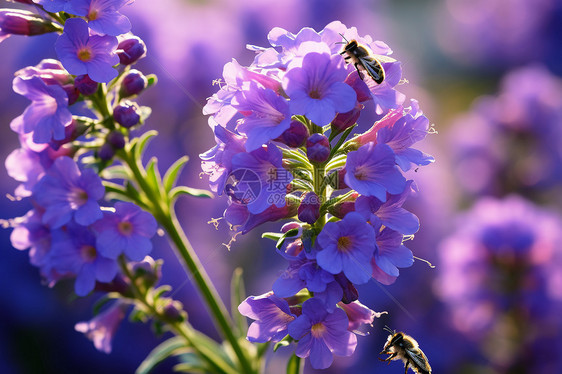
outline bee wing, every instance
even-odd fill
[[[367,72],[373,79],[376,83],[382,83],[384,79],[384,70],[381,64],[374,58],[370,56],[367,56],[363,58],[359,58],[360,63]]]
[[[377,60],[382,63],[389,63],[396,62],[397,60],[389,56],[381,55],[374,55]]]
[[[427,358],[421,349],[417,348],[406,348],[405,350],[407,355],[416,363],[416,365],[424,371],[423,373],[431,373],[431,368],[430,366]]]

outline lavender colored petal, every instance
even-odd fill
[[[76,222],[81,225],[87,226],[95,222],[103,217],[103,214],[98,203],[93,200],[89,200],[77,209],[76,210],[74,216]]]
[[[104,256],[111,259],[117,259],[122,252],[123,248],[125,248],[127,244],[127,240],[121,235],[116,231],[111,228],[104,230],[102,228],[96,228],[96,231],[102,231],[97,235],[96,244],[99,252]]]
[[[86,296],[94,289],[96,276],[95,275],[95,268],[93,264],[84,264],[81,270],[77,276],[75,282],[75,293],[79,296]]]
[[[112,281],[115,277],[118,271],[118,266],[116,261],[114,260],[102,257],[98,257],[94,263],[95,271],[95,277],[98,281],[107,283]]]
[[[323,339],[316,339],[311,337],[310,351],[309,358],[311,365],[314,369],[326,369],[332,364],[333,360],[333,354],[326,345]],[[299,352],[298,347],[296,351],[297,357]]]
[[[132,26],[130,20],[125,16],[119,13],[115,12],[116,13],[105,13],[100,17],[98,19],[89,21],[89,25],[91,29],[100,33],[112,36],[117,36],[126,33],[130,31]]]
[[[143,259],[147,255],[151,252],[152,248],[152,243],[149,238],[144,237],[136,236],[130,238],[128,243],[125,249],[125,253],[129,259],[135,261],[139,261]]]

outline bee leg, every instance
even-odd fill
[[[354,65],[357,71],[359,76],[362,79],[360,80],[364,80],[359,68],[359,64],[357,63],[354,64]]]
[[[405,365],[405,373],[403,374],[407,374],[408,368],[410,363],[408,360]]]
[[[379,356],[379,360],[384,362],[386,361],[389,365],[391,361],[394,357],[398,356],[397,355],[396,351],[395,353],[384,353],[389,355],[390,356],[385,359],[381,359]]]

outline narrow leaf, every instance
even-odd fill
[[[135,372],[135,374],[147,374],[151,372],[156,366],[167,358],[174,355],[177,350],[181,349],[186,347],[185,342],[181,337],[175,336],[165,341],[152,350],[149,354],[143,361],[140,365]]]
[[[137,142],[135,142],[133,146],[134,150],[134,158],[137,160],[141,160],[145,149],[148,143],[152,138],[158,134],[156,130],[152,130],[145,133],[139,138]]]
[[[166,172],[164,176],[163,183],[164,188],[166,192],[170,192],[176,183],[179,174],[187,162],[188,162],[189,158],[188,156],[183,156],[171,165]]]
[[[300,366],[301,358],[293,354],[290,358],[287,364],[287,374],[300,374]]]
[[[158,162],[157,157],[152,157],[149,161],[146,170],[147,177],[147,181],[150,185],[153,191],[159,193],[163,190],[160,188],[161,184],[161,177],[157,166]]]
[[[243,270],[239,267],[234,270],[231,282],[231,312],[234,322],[238,329],[238,336],[245,336],[248,328],[247,321],[246,317],[240,314],[238,307],[242,302],[245,297],[245,289],[242,274],[243,276]]]
[[[202,189],[193,188],[185,186],[179,186],[172,189],[169,193],[169,201],[174,202],[180,195],[187,195],[199,197],[211,198],[215,196],[209,191]]]

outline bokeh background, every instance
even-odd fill
[[[383,287],[372,281],[359,289],[361,301],[376,311],[388,311],[360,341],[353,357],[338,358],[326,373],[403,373],[401,364],[394,362],[388,367],[377,359],[387,336],[383,325],[409,333],[419,342],[436,373],[559,373],[562,354],[561,303],[562,275],[562,245],[556,233],[561,233],[562,191],[562,1],[558,0],[240,0],[137,0],[123,11],[133,22],[133,32],[147,43],[149,55],[137,65],[141,71],[158,75],[159,82],[140,97],[140,103],[154,108],[146,127],[160,132],[149,148],[148,156],[157,155],[163,169],[185,153],[191,160],[182,175],[182,183],[205,189],[207,177],[201,177],[198,155],[213,146],[214,139],[201,110],[207,98],[219,88],[211,82],[222,76],[222,66],[233,58],[247,66],[254,57],[245,44],[267,46],[267,33],[276,25],[294,33],[306,26],[320,30],[334,19],[391,45],[409,83],[398,88],[410,98],[416,98],[439,134],[429,136],[420,147],[438,160],[414,174],[420,192],[407,203],[422,221],[419,233],[407,245],[414,253],[436,265],[434,269],[419,261],[402,272],[395,284]],[[11,248],[8,228],[0,232],[0,373],[131,373],[159,341],[145,325],[125,323],[119,329],[110,354],[99,353],[83,335],[74,331],[74,324],[90,318],[93,298],[72,299],[68,283],[50,289],[40,284],[39,272],[28,263],[28,254]],[[227,202],[220,198],[209,200],[183,198],[177,205],[178,214],[193,245],[226,300],[233,268],[243,267],[248,294],[264,294],[287,263],[274,253],[273,243],[259,237],[262,231],[278,231],[281,223],[273,223],[238,238],[227,250],[231,235],[224,221],[217,229],[207,222],[221,216]],[[28,102],[10,89],[14,71],[49,57],[55,58],[53,34],[31,38],[13,36],[0,44],[0,123],[5,133],[0,139],[0,160],[18,146],[17,136],[9,130],[9,122],[23,111]],[[154,257],[164,258],[163,282],[174,286],[174,297],[184,302],[191,324],[216,337],[206,311],[164,238],[155,238]],[[0,167],[0,220],[23,215],[29,208],[28,202],[11,202],[9,195],[17,185]],[[283,373],[288,350],[269,356],[267,373]],[[520,216],[503,198],[518,195],[526,207]],[[173,359],[159,367],[155,372],[170,373]],[[366,113],[359,120],[367,126],[375,120]],[[1,0],[1,7],[17,5]],[[307,365],[306,373],[317,372]]]

